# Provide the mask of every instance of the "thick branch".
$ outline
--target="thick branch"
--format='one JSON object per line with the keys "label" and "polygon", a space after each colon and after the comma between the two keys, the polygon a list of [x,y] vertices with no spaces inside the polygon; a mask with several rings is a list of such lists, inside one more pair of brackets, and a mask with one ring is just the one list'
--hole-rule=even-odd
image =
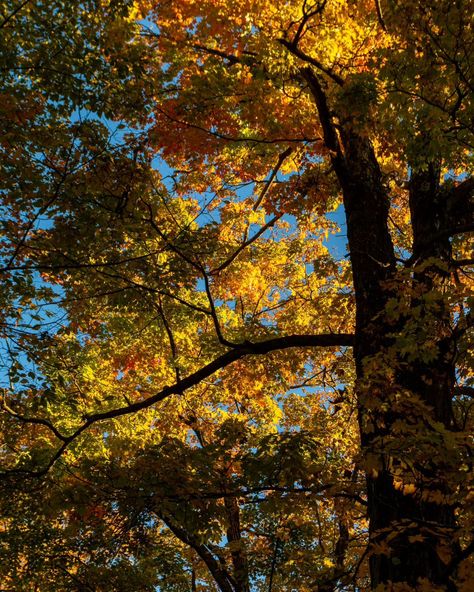
{"label": "thick branch", "polygon": [[309,89],[315,101],[319,117],[323,132],[324,142],[327,148],[333,152],[339,154],[340,148],[338,137],[333,123],[326,96],[322,88],[319,80],[311,68],[307,67],[302,69],[301,74],[308,84]]}
{"label": "thick branch", "polygon": [[[339,490],[340,484],[331,482],[323,485],[312,487],[292,487],[272,485],[265,485],[257,487],[250,487],[225,491],[221,490],[217,491],[198,491],[186,494],[168,494],[164,496],[155,496],[161,501],[170,501],[183,504],[195,501],[212,500],[224,500],[228,498],[237,498],[242,499],[242,505],[264,503],[269,501],[268,493],[279,493],[285,496],[290,495],[305,494],[324,495],[335,499],[340,498],[348,499],[358,503],[363,506],[367,506],[367,501],[355,492]],[[257,498],[259,494],[264,494]]]}
{"label": "thick branch", "polygon": [[209,47],[205,45],[199,44],[194,44],[193,47],[197,50],[226,60],[232,65],[238,64],[261,65],[261,63],[257,61],[256,57],[256,53],[249,51],[243,51],[241,56],[237,56],[218,49]]}
{"label": "thick branch", "polygon": [[[9,469],[0,474],[0,478],[18,474],[23,474],[33,477],[39,477],[44,476],[62,455],[71,443],[92,425],[101,421],[112,419],[137,412],[148,408],[172,395],[180,394],[236,361],[250,355],[263,355],[275,351],[297,347],[352,347],[355,337],[351,334],[321,334],[319,335],[293,335],[271,339],[257,343],[245,342],[236,346],[200,369],[172,385],[164,387],[161,391],[140,401],[118,408],[103,412],[85,415],[85,421],[71,436],[58,435],[59,439],[63,441],[62,445],[53,456],[45,468],[35,471],[24,469]],[[30,419],[28,423],[40,423]]]}
{"label": "thick branch", "polygon": [[225,52],[217,49],[211,48],[201,44],[194,44],[194,48],[205,53],[218,57],[222,58],[228,61],[232,65],[241,63],[241,59],[237,56]]}
{"label": "thick branch", "polygon": [[465,396],[474,399],[474,387],[472,386],[459,386],[454,388],[454,395],[457,396]]}
{"label": "thick branch", "polygon": [[159,516],[175,536],[184,543],[193,549],[202,559],[211,573],[221,592],[235,592],[235,584],[232,578],[223,567],[221,562],[217,560],[207,546],[199,543],[196,537],[169,518],[160,513]]}
{"label": "thick branch", "polygon": [[231,347],[235,347],[238,345],[229,341],[224,337],[217,314],[215,306],[213,297],[211,291],[209,279],[208,275],[203,271],[203,276],[205,287],[206,294],[210,305],[211,315],[216,333],[220,343],[225,346]]}
{"label": "thick branch", "polygon": [[353,346],[353,334],[322,334],[320,335],[294,335],[272,339],[256,343],[246,342],[223,354],[199,370],[174,385],[165,387],[162,391],[146,399],[124,407],[109,411],[88,416],[87,420],[92,423],[133,413],[149,407],[173,394],[177,394],[196,385],[216,372],[226,367],[235,361],[249,355],[262,355],[274,351],[296,347],[336,347]]}
{"label": "thick branch", "polygon": [[474,177],[469,177],[456,186],[451,189],[450,196],[450,200],[453,205],[456,205],[462,201],[463,202],[474,197]]}
{"label": "thick branch", "polygon": [[377,15],[377,16],[379,23],[384,31],[387,32],[387,29],[383,15],[382,9],[381,7],[380,0],[375,0],[375,4]]}
{"label": "thick branch", "polygon": [[330,69],[324,66],[323,64],[313,57],[305,53],[297,47],[294,42],[291,42],[283,38],[279,38],[279,43],[284,46],[294,55],[306,63],[311,65],[328,76],[330,78],[337,84],[340,86],[344,85],[344,81],[340,76],[336,74]]}

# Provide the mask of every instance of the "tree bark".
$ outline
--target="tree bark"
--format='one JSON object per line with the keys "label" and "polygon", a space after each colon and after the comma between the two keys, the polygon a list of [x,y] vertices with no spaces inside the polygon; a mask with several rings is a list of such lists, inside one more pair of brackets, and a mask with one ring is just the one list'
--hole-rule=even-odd
{"label": "tree bark", "polygon": [[[394,326],[387,321],[384,310],[389,298],[398,296],[385,284],[396,277],[393,250],[387,225],[388,211],[388,198],[375,157],[368,141],[349,133],[344,143],[345,166],[336,169],[343,191],[357,308],[355,360],[359,387],[361,441],[364,451],[377,459],[378,467],[367,470],[369,529],[372,548],[370,558],[371,583],[374,589],[381,584],[405,582],[414,588],[423,578],[445,590],[455,590],[446,569],[446,562],[439,556],[444,553],[451,560],[458,550],[452,537],[455,524],[454,511],[449,502],[449,491],[441,454],[430,455],[436,444],[425,448],[426,462],[413,461],[418,475],[415,486],[406,492],[402,480],[397,483],[395,476],[403,461],[393,444],[395,438],[394,427],[397,421],[406,424],[399,434],[398,451],[411,447],[409,422],[415,422],[419,441],[441,440],[435,432],[432,422],[441,422],[448,431],[452,426],[451,394],[455,385],[453,342],[449,334],[450,313],[441,294],[436,303],[437,309],[420,316],[418,329],[413,329],[412,315],[402,322],[401,333],[408,327],[420,336],[425,334],[436,341],[436,355],[430,360],[418,357],[407,363],[392,342]],[[436,167],[430,167],[428,172],[412,175],[410,200],[414,237],[413,251],[422,270],[413,274],[413,309],[430,293],[439,292],[446,275],[434,260],[448,262],[450,257],[450,239],[441,232],[445,222],[439,195]],[[420,411],[405,406],[402,412],[394,408],[394,389],[425,405]],[[395,354],[397,369],[395,381],[381,382],[382,373],[390,374],[390,368],[383,368],[384,356],[390,351]],[[422,341],[413,345],[422,351],[426,344]],[[369,363],[378,356],[383,360],[374,366]]]}
{"label": "tree bark", "polygon": [[226,496],[224,499],[228,522],[227,535],[228,542],[230,546],[233,568],[233,575],[236,585],[235,592],[250,592],[247,558],[243,540],[242,541],[240,522],[240,510],[238,502],[235,497]]}
{"label": "tree bark", "polygon": [[[368,139],[360,136],[354,130],[346,129],[339,133],[339,147],[332,160],[342,189],[347,221],[347,229],[356,301],[356,333],[354,353],[357,376],[361,441],[367,464],[367,486],[370,542],[370,567],[372,588],[390,583],[406,583],[414,588],[423,578],[445,590],[454,590],[445,565],[459,552],[453,537],[455,522],[454,511],[449,502],[449,489],[444,475],[445,467],[437,450],[431,458],[428,453],[435,445],[426,449],[426,463],[418,463],[416,485],[407,492],[403,483],[395,479],[403,460],[392,443],[399,438],[398,447],[403,458],[404,446],[412,446],[409,424],[398,437],[393,430],[397,422],[417,421],[424,432],[417,435],[421,441],[437,438],[432,422],[441,422],[448,431],[452,426],[451,394],[454,386],[454,361],[453,342],[449,335],[449,311],[442,296],[438,299],[436,314],[427,314],[418,322],[431,324],[426,333],[436,341],[436,355],[429,361],[419,358],[407,364],[397,349],[392,338],[395,329],[405,330],[404,323],[414,323],[411,315],[396,328],[386,319],[385,308],[390,298],[398,298],[392,285],[397,277],[394,252],[388,227],[389,197],[372,147]],[[427,172],[412,176],[410,201],[414,236],[413,252],[417,254],[417,263],[421,265],[432,258],[449,263],[450,253],[449,237],[443,233],[446,218],[439,192],[439,170],[431,165]],[[413,308],[430,293],[434,294],[447,277],[434,262],[434,268],[426,264],[422,271],[413,273]],[[401,412],[393,408],[393,397],[396,390],[401,394],[409,392],[412,399],[425,405],[422,412],[406,408]],[[396,377],[389,380],[391,368],[383,366],[395,355]],[[376,467],[369,467],[369,454],[375,460]],[[414,347],[424,348],[426,344],[422,342]]]}
{"label": "tree bark", "polygon": [[220,592],[236,592],[236,586],[235,582],[224,566],[224,563],[214,556],[214,554],[206,545],[199,542],[193,534],[180,525],[170,517],[158,511],[157,514],[175,536],[195,551],[207,567],[218,587]]}

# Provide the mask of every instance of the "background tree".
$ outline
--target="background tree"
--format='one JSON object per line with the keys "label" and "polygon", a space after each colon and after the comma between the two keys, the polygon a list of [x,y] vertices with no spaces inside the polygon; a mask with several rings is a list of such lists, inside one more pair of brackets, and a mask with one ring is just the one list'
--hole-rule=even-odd
{"label": "background tree", "polygon": [[[340,2],[181,2],[4,4],[4,140],[3,337],[6,380],[4,386],[2,585],[4,589],[154,590],[218,589],[222,592],[257,590],[469,590],[472,586],[471,434],[472,364],[472,232],[474,228],[472,165],[472,2]],[[348,256],[334,237],[339,225],[347,230]]]}

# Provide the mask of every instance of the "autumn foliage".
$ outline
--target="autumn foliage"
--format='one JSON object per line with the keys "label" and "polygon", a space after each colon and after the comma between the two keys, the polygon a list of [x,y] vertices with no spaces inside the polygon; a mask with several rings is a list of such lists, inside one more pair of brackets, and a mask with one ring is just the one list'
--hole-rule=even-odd
{"label": "autumn foliage", "polygon": [[0,590],[20,592],[200,592],[343,592],[470,592],[474,587],[472,482],[474,373],[473,327],[474,137],[474,1],[322,0],[84,0],[0,0],[1,306]]}

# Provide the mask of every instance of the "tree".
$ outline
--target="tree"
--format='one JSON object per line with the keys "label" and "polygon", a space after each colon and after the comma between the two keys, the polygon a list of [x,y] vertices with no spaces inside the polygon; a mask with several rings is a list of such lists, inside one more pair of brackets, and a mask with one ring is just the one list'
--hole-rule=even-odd
{"label": "tree", "polygon": [[[320,2],[141,1],[4,5],[3,151],[4,275],[2,336],[8,377],[3,390],[2,588],[9,590],[218,590],[226,592],[257,590],[468,590],[472,588],[472,318],[472,232],[474,228],[472,2],[320,1]],[[347,256],[334,236],[339,226],[347,231]]]}

